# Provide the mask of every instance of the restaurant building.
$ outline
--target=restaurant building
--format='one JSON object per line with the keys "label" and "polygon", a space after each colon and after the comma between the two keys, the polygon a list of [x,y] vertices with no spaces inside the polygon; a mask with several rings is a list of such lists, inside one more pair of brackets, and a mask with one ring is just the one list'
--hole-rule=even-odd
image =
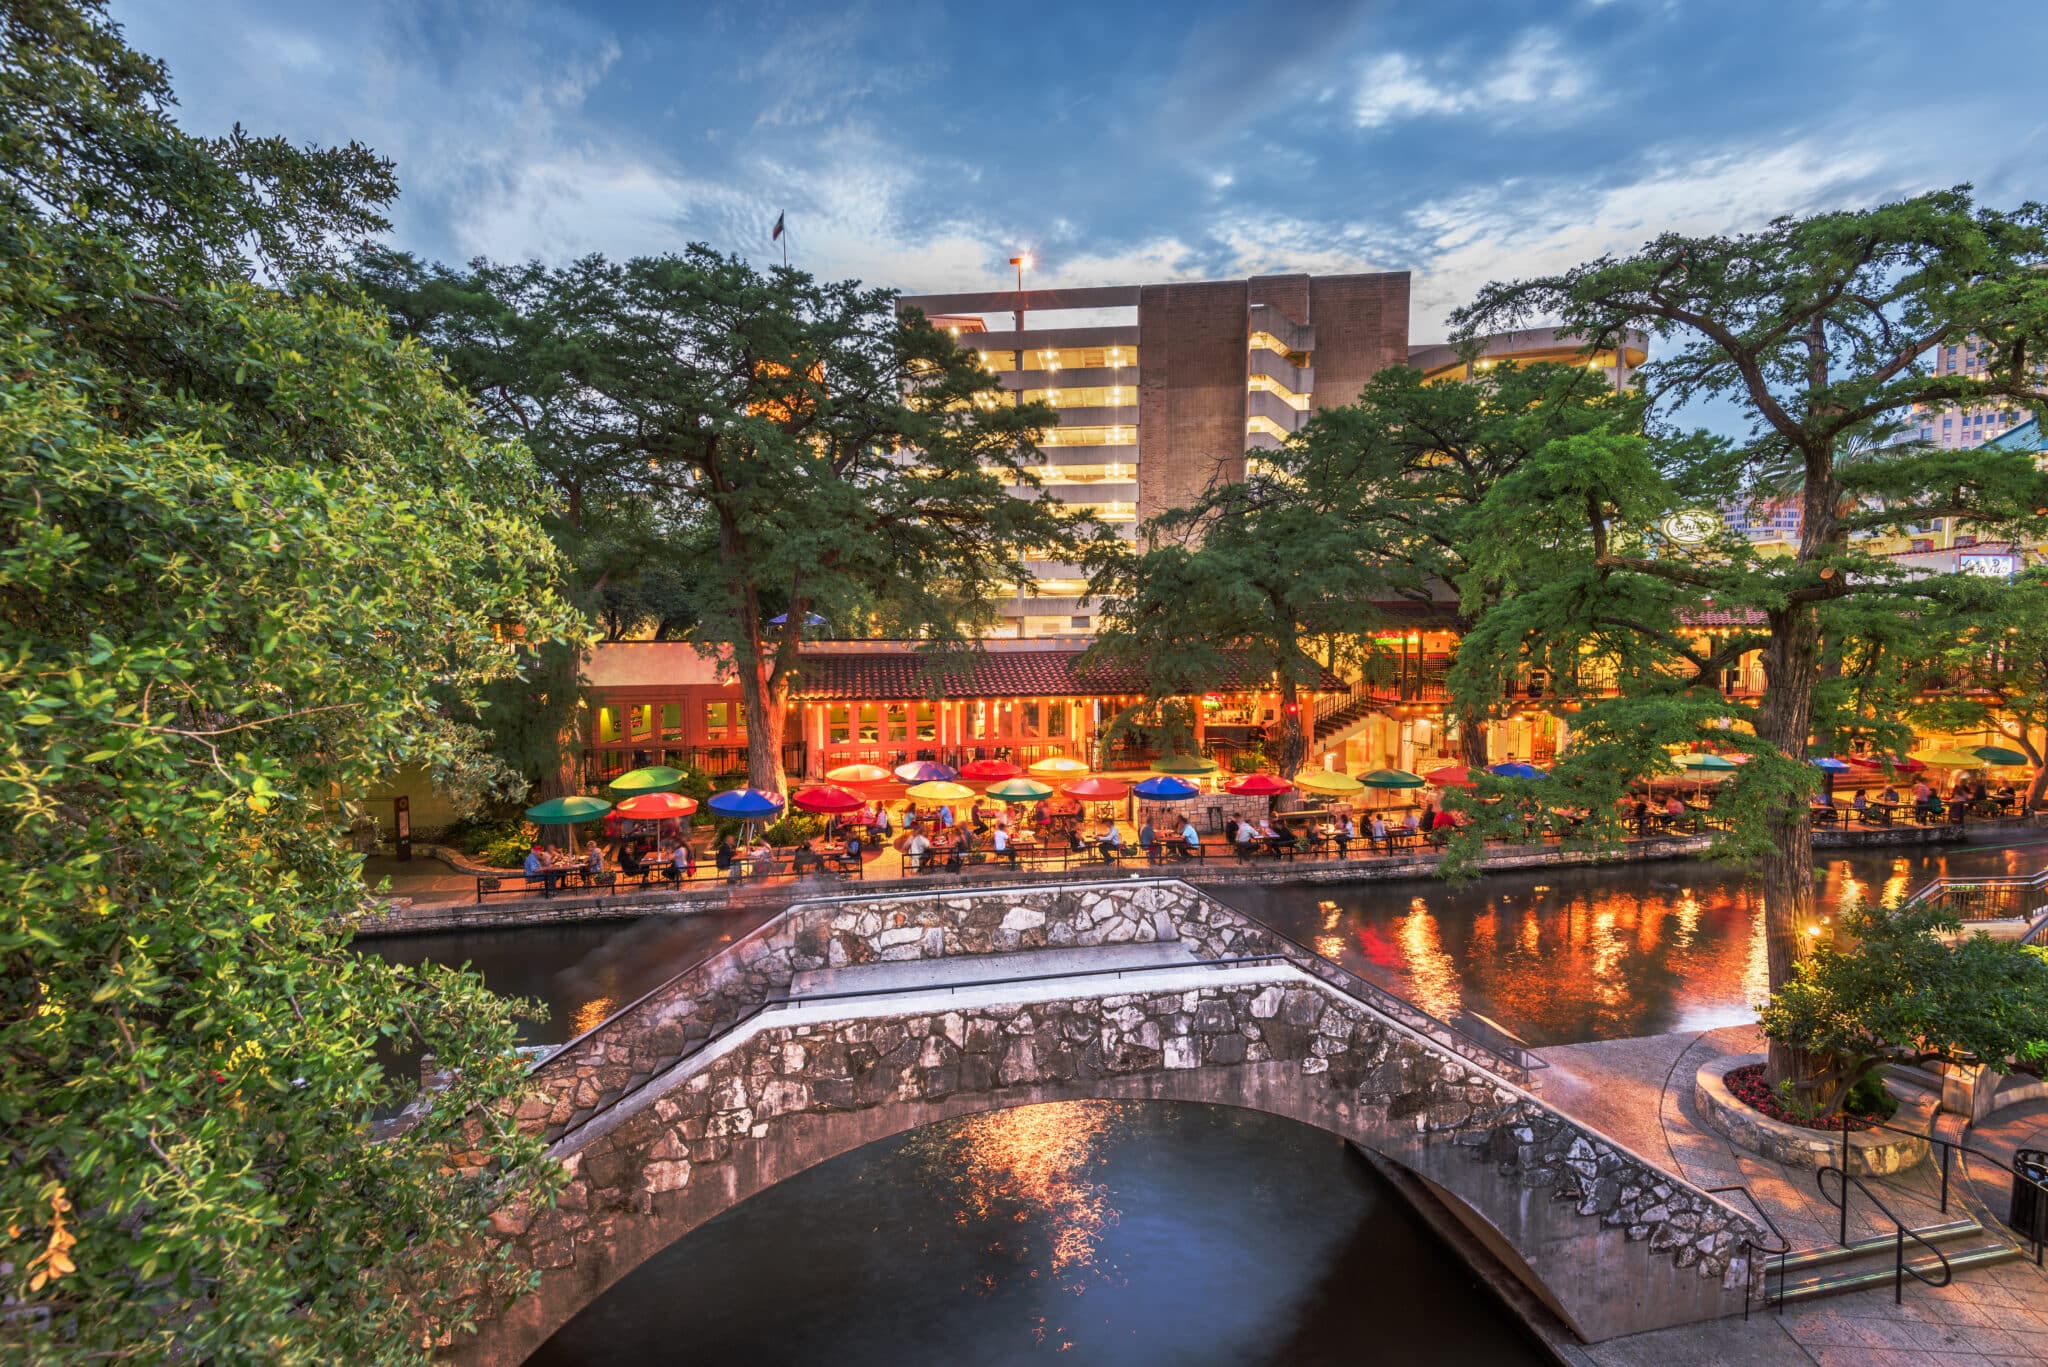
{"label": "restaurant building", "polygon": [[[923,757],[957,765],[975,758],[1001,758],[1025,767],[1045,758],[1069,757],[1095,767],[1143,769],[1155,755],[1131,738],[1104,756],[1097,749],[1111,719],[1145,697],[1141,672],[1131,667],[1081,664],[1086,638],[993,639],[947,665],[936,665],[912,644],[898,641],[806,642],[790,701],[782,765],[792,777],[818,778],[842,764],[867,763],[889,767]],[[747,740],[739,687],[727,668],[687,643],[630,641],[599,644],[586,662],[581,765],[585,786],[598,787],[620,772],[646,764],[666,764],[723,775],[744,769]],[[1227,672],[1196,706],[1196,745],[1221,756],[1254,751],[1280,724],[1282,704],[1275,681],[1241,669]],[[1316,689],[1301,689],[1304,731],[1312,731],[1317,702],[1345,691],[1345,684],[1327,674]]]}

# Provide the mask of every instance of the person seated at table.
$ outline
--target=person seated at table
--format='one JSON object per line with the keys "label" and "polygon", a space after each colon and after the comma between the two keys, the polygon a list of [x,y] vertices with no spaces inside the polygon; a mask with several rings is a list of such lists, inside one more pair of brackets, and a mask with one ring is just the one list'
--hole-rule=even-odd
{"label": "person seated at table", "polygon": [[1100,856],[1104,862],[1114,862],[1121,854],[1124,848],[1119,825],[1112,822],[1097,843]]}
{"label": "person seated at table", "polygon": [[1419,829],[1426,834],[1435,830],[1440,823],[1441,816],[1433,799],[1426,802],[1419,818]]}
{"label": "person seated at table", "polygon": [[1199,854],[1201,843],[1199,833],[1191,818],[1184,817],[1180,832],[1179,846],[1176,852],[1181,859],[1192,858]]}
{"label": "person seated at table", "polygon": [[636,842],[628,842],[620,848],[619,865],[621,873],[631,876],[642,876],[645,871]]}
{"label": "person seated at table", "polygon": [[541,883],[544,896],[551,896],[564,873],[554,867],[551,854],[543,850],[542,846],[536,842],[531,847],[524,861],[524,877],[529,883],[537,880]]}
{"label": "person seated at table", "polygon": [[913,872],[923,872],[933,845],[920,828],[912,827],[911,832],[903,848],[906,866]]}
{"label": "person seated at table", "polygon": [[585,862],[585,871],[588,878],[594,882],[605,873],[605,862],[602,846],[593,842],[588,850]]}
{"label": "person seated at table", "polygon": [[1006,823],[998,819],[991,833],[991,851],[998,859],[1010,862],[1013,866],[1017,863],[1016,853],[1011,844],[1011,836]]}
{"label": "person seated at table", "polygon": [[756,841],[744,854],[743,862],[748,873],[767,875],[772,875],[776,870],[775,849],[767,843],[765,837],[757,837]]}
{"label": "person seated at table", "polygon": [[1664,805],[1663,814],[1667,825],[1675,825],[1683,821],[1687,814],[1686,806],[1678,794],[1674,793],[1667,798]]}
{"label": "person seated at table", "polygon": [[1851,805],[1854,811],[1860,814],[1867,813],[1869,805],[1867,791],[1859,788],[1854,795]]}
{"label": "person seated at table", "polygon": [[688,841],[679,839],[670,860],[670,868],[673,879],[679,882],[689,879],[694,873],[694,854]]}
{"label": "person seated at table", "polygon": [[1920,808],[1923,819],[1931,822],[1942,817],[1945,811],[1944,802],[1940,795],[1930,790],[1924,806]]}
{"label": "person seated at table", "polygon": [[1240,859],[1249,859],[1253,850],[1258,833],[1253,824],[1248,821],[1238,821],[1233,841]]}
{"label": "person seated at table", "polygon": [[734,865],[737,853],[733,837],[729,832],[719,838],[714,850],[714,861],[716,869],[721,872],[730,871]]}
{"label": "person seated at table", "polygon": [[1160,859],[1158,835],[1152,821],[1151,815],[1147,812],[1138,832],[1137,843],[1149,863],[1157,863]]}
{"label": "person seated at table", "polygon": [[1348,857],[1348,845],[1357,838],[1357,829],[1351,812],[1347,810],[1340,813],[1333,835],[1340,859]]}
{"label": "person seated at table", "polygon": [[2011,802],[2017,799],[2017,792],[2013,783],[2009,780],[2002,783],[1993,796],[2002,804]]}
{"label": "person seated at table", "polygon": [[878,802],[875,808],[875,819],[870,824],[871,832],[877,841],[887,843],[892,833],[892,817],[886,806]]}
{"label": "person seated at table", "polygon": [[822,872],[824,865],[823,857],[815,848],[813,839],[806,837],[792,853],[791,862],[792,873]]}
{"label": "person seated at table", "polygon": [[1298,847],[1299,839],[1292,827],[1284,824],[1276,828],[1270,823],[1265,823],[1262,838],[1271,852],[1277,856],[1286,853],[1291,853]]}
{"label": "person seated at table", "polygon": [[1888,783],[1882,792],[1880,800],[1887,805],[1897,805],[1902,800],[1895,786]]}
{"label": "person seated at table", "polygon": [[1386,850],[1391,848],[1390,835],[1382,814],[1375,812],[1370,817],[1367,830],[1368,841],[1371,848]]}
{"label": "person seated at table", "polygon": [[862,859],[864,850],[864,843],[858,830],[850,830],[847,834],[842,851],[842,857],[857,863]]}
{"label": "person seated at table", "polygon": [[1405,832],[1412,836],[1418,834],[1420,830],[1420,817],[1411,809],[1405,816],[1402,825]]}

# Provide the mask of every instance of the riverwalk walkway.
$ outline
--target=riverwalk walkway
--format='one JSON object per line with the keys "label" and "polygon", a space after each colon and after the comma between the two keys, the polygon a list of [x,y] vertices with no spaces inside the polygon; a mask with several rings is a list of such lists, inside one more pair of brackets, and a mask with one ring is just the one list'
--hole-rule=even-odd
{"label": "riverwalk walkway", "polygon": [[[1937,1290],[1908,1279],[1903,1303],[1895,1304],[1889,1285],[1737,1318],[1645,1333],[1594,1345],[1563,1347],[1563,1357],[1587,1367],[1907,1367],[1992,1367],[2048,1363],[2048,1273],[2022,1260],[1958,1272],[1952,1285]],[[1723,1054],[1761,1053],[1765,1044],[1752,1025],[1717,1030],[1543,1048],[1546,1101],[1705,1188],[1745,1185],[1796,1249],[1834,1244],[1839,1212],[1820,1197],[1813,1170],[1791,1168],[1738,1148],[1704,1125],[1693,1104],[1693,1076],[1704,1063]],[[1961,1157],[1949,1216],[1939,1210],[1939,1168],[1933,1159],[1902,1175],[1871,1181],[1900,1215],[1917,1226],[1956,1218],[1956,1196],[1977,1203],[1979,1219],[2005,1213],[2009,1178],[1980,1159]],[[1964,1134],[1942,1133],[2008,1158],[2013,1149],[2048,1143],[2048,1103],[2035,1102],[2001,1111]],[[1850,1238],[1891,1233],[1866,1202],[1851,1200]]]}

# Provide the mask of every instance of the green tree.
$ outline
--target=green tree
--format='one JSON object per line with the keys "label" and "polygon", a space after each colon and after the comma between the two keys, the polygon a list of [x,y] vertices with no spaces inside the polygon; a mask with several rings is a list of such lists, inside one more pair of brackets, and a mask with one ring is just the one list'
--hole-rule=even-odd
{"label": "green tree", "polygon": [[[1036,486],[1034,437],[1052,418],[1049,408],[1012,405],[974,357],[915,313],[897,318],[893,294],[779,268],[764,272],[696,245],[682,254],[611,262],[594,256],[564,268],[475,266],[467,273],[372,265],[400,287],[377,287],[403,325],[449,355],[456,380],[484,399],[498,431],[523,437],[559,486],[570,524],[596,527],[593,504],[604,504],[603,529],[625,550],[593,559],[587,545],[570,544],[588,585],[606,580],[612,563],[637,566],[643,588],[658,562],[666,596],[642,618],[689,617],[688,639],[730,656],[741,686],[752,785],[780,790],[787,702],[806,621],[817,616],[842,635],[895,634],[957,649],[994,620],[995,599],[1031,579],[1025,559],[1078,556],[1083,525],[1046,496],[1012,497],[1006,485]],[[627,526],[649,528],[648,540],[619,537]]]}
{"label": "green tree", "polygon": [[1963,630],[1932,635],[1914,662],[1925,666],[1915,680],[1927,686],[1910,701],[1910,715],[1923,726],[1940,731],[1992,730],[2024,755],[2034,771],[2026,793],[2026,809],[2039,805],[2048,789],[2048,572],[2037,566],[2025,570],[2012,584],[1987,595],[1978,612]]}
{"label": "green tree", "polygon": [[[1641,419],[1641,398],[1616,391],[1604,373],[1583,366],[1509,364],[1476,369],[1471,379],[1458,383],[1425,383],[1420,372],[1402,366],[1381,371],[1370,380],[1355,403],[1320,412],[1274,461],[1302,487],[1327,488],[1340,495],[1336,508],[1354,555],[1377,577],[1373,596],[1462,614],[1467,624],[1481,620],[1512,590],[1510,582],[1480,566],[1476,559],[1491,542],[1486,501],[1495,486],[1548,446],[1588,432],[1637,430]],[[1454,706],[1465,762],[1476,769],[1487,763],[1486,721],[1501,708],[1503,693]]]}
{"label": "green tree", "polygon": [[1890,908],[1869,904],[1844,909],[1838,926],[1846,945],[1825,936],[1763,1007],[1759,1018],[1766,1036],[1809,1057],[1813,1068],[1798,1085],[1802,1100],[1820,1119],[1835,1113],[1858,1081],[1888,1063],[1923,1064],[1931,1061],[1981,1063],[1993,1071],[2004,1071],[2016,1060],[2035,1064],[2048,1057],[2048,964],[2018,946],[1979,934],[1959,935],[1960,923],[1932,907]]}
{"label": "green tree", "polygon": [[[1753,854],[1761,864],[1771,984],[1789,983],[1814,916],[1807,758],[1813,733],[1832,729],[1825,626],[1834,615],[1923,613],[1940,589],[1869,553],[1861,538],[1953,516],[1992,530],[2035,527],[2048,503],[2048,480],[2020,453],[1933,450],[1902,444],[1843,459],[1916,408],[2009,401],[2043,407],[2039,367],[2048,339],[2048,216],[2033,204],[2008,213],[1977,207],[1960,189],[1865,210],[1778,221],[1758,233],[1708,238],[1666,235],[1624,259],[1605,258],[1560,275],[1488,287],[1458,319],[1468,335],[1515,326],[1542,315],[1603,346],[1630,329],[1651,329],[1676,346],[1644,372],[1656,406],[1706,397],[1734,400],[1750,417],[1748,436],[1736,443],[1591,435],[1560,444],[1495,488],[1489,512],[1499,533],[1488,562],[1517,587],[1483,640],[1468,637],[1459,660],[1472,693],[1535,645],[1561,667],[1589,658],[1615,661],[1625,704],[1589,711],[1577,730],[1590,740],[1559,794],[1590,798],[1654,764],[1663,743],[1693,741],[1739,719],[1754,727],[1758,756],[1729,788],[1737,832],[1727,849]],[[1790,554],[1769,557],[1716,530],[1715,506],[1743,501],[1790,472],[1802,526]],[[1716,697],[1714,675],[1750,648],[1763,651],[1766,690],[1754,710]],[[1977,337],[1991,359],[1982,376],[1931,374],[1929,349]],[[1703,643],[1682,627],[1705,606],[1731,620],[1738,634]],[[1772,1048],[1773,1083],[1803,1069],[1791,1051]],[[1597,774],[1592,766],[1634,759],[1637,767]]]}
{"label": "green tree", "polygon": [[[464,1293],[514,1291],[524,1279],[479,1237],[496,1201],[545,1191],[538,1146],[501,1125],[471,1132],[465,1116],[498,1116],[524,1085],[510,1009],[467,973],[391,966],[346,948],[365,899],[359,862],[337,839],[349,797],[390,767],[419,762],[456,778],[477,768],[475,737],[452,724],[429,690],[468,694],[517,670],[522,646],[578,629],[553,590],[557,558],[525,507],[540,496],[522,452],[481,437],[427,355],[342,299],[257,285],[331,268],[337,233],[369,231],[391,189],[388,170],[356,148],[336,153],[241,137],[208,144],[175,129],[162,69],[126,48],[100,8],[22,2],[0,20],[0,78],[9,115],[0,143],[0,637],[0,872],[12,894],[0,927],[0,1267],[6,1268],[0,1354],[10,1361],[425,1362],[431,1336],[461,1325]],[[418,1091],[377,1064],[378,1049],[430,1051],[460,1072],[404,1142],[379,1142],[375,1123]]]}

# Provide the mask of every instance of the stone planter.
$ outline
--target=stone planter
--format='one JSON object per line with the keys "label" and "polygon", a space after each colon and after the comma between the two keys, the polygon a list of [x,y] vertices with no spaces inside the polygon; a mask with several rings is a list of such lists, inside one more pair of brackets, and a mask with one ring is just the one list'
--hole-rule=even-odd
{"label": "stone planter", "polygon": [[[1707,1126],[1737,1146],[1785,1165],[1810,1169],[1841,1164],[1843,1149],[1841,1133],[1808,1129],[1766,1116],[1737,1098],[1726,1083],[1727,1073],[1765,1060],[1763,1055],[1730,1055],[1714,1059],[1696,1072],[1693,1101]],[[1849,1131],[1848,1144],[1848,1171],[1855,1176],[1885,1176],[1905,1171],[1928,1159],[1931,1146],[1926,1138],[1886,1130]]]}

